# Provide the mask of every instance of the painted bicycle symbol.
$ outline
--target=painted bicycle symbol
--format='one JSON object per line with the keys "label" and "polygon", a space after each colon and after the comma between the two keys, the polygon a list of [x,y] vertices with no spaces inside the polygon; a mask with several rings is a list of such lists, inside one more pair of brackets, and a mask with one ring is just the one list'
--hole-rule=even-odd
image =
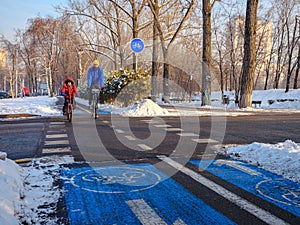
{"label": "painted bicycle symbol", "polygon": [[128,184],[132,184],[137,182],[139,178],[145,177],[145,173],[139,172],[125,172],[120,175],[121,176],[111,175],[102,175],[97,173],[95,174],[89,174],[87,175],[82,177],[82,180],[90,182],[99,182],[106,185],[119,183]]}
{"label": "painted bicycle symbol", "polygon": [[280,203],[288,205],[295,205],[295,206],[300,208],[300,185],[294,186],[296,185],[290,185],[286,180],[279,178],[277,179],[270,179],[264,180],[260,182],[256,185],[256,190],[262,195],[267,198]]}
{"label": "painted bicycle symbol", "polygon": [[90,170],[83,171],[78,173],[71,178],[70,183],[74,186],[83,190],[100,193],[117,193],[136,192],[146,190],[151,188],[157,185],[161,180],[160,175],[152,171],[145,168],[140,167],[126,166],[115,166],[111,167],[102,167],[94,168]]}

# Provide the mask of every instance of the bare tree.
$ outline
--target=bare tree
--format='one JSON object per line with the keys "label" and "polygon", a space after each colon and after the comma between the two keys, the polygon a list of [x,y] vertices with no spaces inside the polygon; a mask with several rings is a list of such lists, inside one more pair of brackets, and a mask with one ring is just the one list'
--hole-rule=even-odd
{"label": "bare tree", "polygon": [[26,70],[26,74],[28,77],[28,84],[30,92],[30,96],[33,92],[34,93],[36,94],[38,92],[37,87],[37,64],[38,52],[35,50],[37,49],[33,38],[28,30],[23,33],[20,32],[22,31],[18,31],[19,41],[21,49],[20,50],[20,56],[23,61],[25,65]]}
{"label": "bare tree", "polygon": [[203,37],[202,41],[203,41],[202,63],[202,91],[201,89],[202,95],[202,106],[209,105],[211,104],[211,98],[210,100],[211,90],[211,74],[210,74],[212,63],[212,56],[211,41],[212,37],[211,24],[211,18],[212,8],[216,0],[214,0],[211,4],[210,0],[202,0],[202,6],[203,28]]}
{"label": "bare tree", "polygon": [[251,107],[252,105],[252,94],[254,82],[255,69],[256,61],[256,36],[257,18],[257,14],[258,0],[247,0],[247,9],[246,14],[245,33],[244,54],[243,67],[243,71],[241,81],[241,85],[239,105],[240,108]]}
{"label": "bare tree", "polygon": [[[297,60],[295,64],[296,64],[296,69],[295,73],[294,84],[293,88],[296,89],[298,88],[298,82],[300,67],[300,44],[298,44],[298,55]],[[299,31],[299,35],[300,37],[300,33]]]}
{"label": "bare tree", "polygon": [[[138,38],[139,30],[142,28],[140,27],[144,28],[145,24],[142,25],[139,24],[139,19],[147,1],[148,0],[142,0],[141,2],[133,0],[128,0],[124,2],[126,3],[122,5],[120,4],[115,0],[108,0],[118,6],[127,16],[131,19],[132,23],[130,26],[132,30],[132,38]],[[133,55],[133,69],[136,70],[137,70],[137,60],[135,52]],[[130,11],[123,5],[127,5],[127,2],[129,2],[130,7]],[[146,24],[149,25],[147,22]]]}
{"label": "bare tree", "polygon": [[[165,25],[162,20],[161,22],[160,15],[157,15],[157,11],[158,13],[157,7],[161,9],[167,6],[173,5],[169,1],[168,4],[162,4],[158,7],[154,0],[148,0],[148,3],[152,12],[157,28],[158,34],[160,38],[163,56],[164,60],[163,71],[163,90],[164,94],[163,99],[166,103],[170,103],[169,77],[169,68],[170,70],[169,61],[169,50],[183,28],[185,23],[189,16],[192,11],[192,9],[194,5],[194,0],[189,1],[185,1],[187,2],[187,6],[183,5],[183,8],[180,10],[185,12],[181,18],[176,22],[176,26],[173,30],[166,32],[164,32],[163,27]],[[168,17],[166,22],[169,23],[171,19],[172,18]],[[180,2],[175,1],[177,2],[171,2],[174,4],[180,4]],[[166,28],[171,28],[167,24]],[[173,19],[175,19],[173,14]],[[177,16],[176,19],[178,19]]]}
{"label": "bare tree", "polygon": [[[300,38],[300,35],[296,35],[298,29],[300,34],[300,26],[298,27],[298,20],[296,15],[295,19],[295,23],[294,28],[292,33],[292,37],[290,37],[290,36],[289,26],[287,26],[287,32],[288,36],[287,41],[288,49],[288,67],[287,74],[286,87],[285,92],[288,92],[290,88],[290,81],[292,74],[293,70],[296,68],[297,62],[295,59],[295,62],[292,66],[292,62],[294,57],[294,49],[295,50]],[[297,59],[299,57],[295,57]]]}
{"label": "bare tree", "polygon": [[154,2],[152,6],[153,10],[153,34],[153,40],[152,59],[152,65],[151,84],[152,87],[151,92],[151,99],[155,102],[158,95],[158,72],[159,74],[158,67],[158,56],[159,52],[158,49],[159,45],[158,40],[158,31],[157,26],[158,28],[157,20],[155,20],[155,16],[157,19],[159,14],[159,9],[158,0],[154,0]]}
{"label": "bare tree", "polygon": [[3,37],[2,36],[1,42],[3,46],[3,48],[6,52],[7,60],[7,65],[8,76],[10,76],[6,79],[9,79],[10,93],[13,98],[17,97],[18,95],[18,90],[19,88],[18,83],[18,79],[19,65],[18,67],[19,61],[19,55],[20,47],[18,43],[13,44],[8,40]]}
{"label": "bare tree", "polygon": [[57,81],[57,73],[58,57],[60,53],[61,49],[58,42],[58,36],[60,32],[59,20],[54,19],[49,17],[50,18],[36,18],[32,20],[29,29],[30,33],[34,39],[36,47],[40,53],[39,58],[40,56],[40,62],[42,63],[44,71],[46,77],[46,81],[48,89],[48,95],[53,96],[57,91],[58,84]]}

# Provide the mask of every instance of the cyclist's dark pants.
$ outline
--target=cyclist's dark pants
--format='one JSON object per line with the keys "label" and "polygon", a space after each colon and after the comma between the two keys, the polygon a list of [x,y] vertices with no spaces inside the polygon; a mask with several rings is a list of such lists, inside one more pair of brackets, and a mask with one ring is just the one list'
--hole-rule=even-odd
{"label": "cyclist's dark pants", "polygon": [[[63,113],[64,111],[65,113],[68,106],[69,101],[70,99],[69,98],[65,98],[63,109]],[[73,97],[71,100],[72,101],[73,109],[74,111],[76,107],[76,102]]]}

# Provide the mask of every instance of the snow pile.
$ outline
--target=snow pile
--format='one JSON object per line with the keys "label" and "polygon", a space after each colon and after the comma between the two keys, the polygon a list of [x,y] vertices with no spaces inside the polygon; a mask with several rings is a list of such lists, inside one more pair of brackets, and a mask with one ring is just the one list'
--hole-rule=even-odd
{"label": "snow pile", "polygon": [[55,156],[53,157],[47,157],[35,160],[28,165],[23,167],[21,167],[13,161],[8,159],[4,160],[0,160],[0,185],[1,189],[0,196],[0,224],[10,225],[27,224],[58,224],[56,216],[52,218],[48,215],[54,215],[56,210],[56,205],[61,195],[61,191],[57,182],[60,178],[59,172],[61,168],[61,164],[73,163],[74,161],[71,156]]}
{"label": "snow pile", "polygon": [[46,116],[59,116],[61,115],[61,111],[59,109],[55,109],[55,103],[58,99],[56,97],[50,98],[47,96],[40,96],[36,97],[28,97],[13,99],[1,99],[0,104],[0,114],[4,115],[7,114],[28,114]]}
{"label": "snow pile", "polygon": [[[0,217],[0,224],[12,225],[19,224],[18,220],[14,215],[21,210],[21,202],[24,195],[24,191],[23,180],[24,178],[22,174],[22,168],[17,165],[16,163],[11,160],[7,159],[4,160],[0,159]],[[0,152],[0,155],[5,156],[5,153]]]}
{"label": "snow pile", "polygon": [[300,166],[299,168],[300,160],[300,144],[294,142],[290,140],[286,140],[285,142],[276,144],[269,144],[259,143],[255,142],[249,145],[243,146],[233,147],[226,149],[226,153],[230,155],[231,157],[240,159],[254,165],[259,166],[267,170],[282,176],[287,179],[300,183]]}
{"label": "snow pile", "polygon": [[[286,93],[285,90],[281,89],[277,89],[275,90],[255,90],[253,91],[252,100],[255,101],[261,101],[261,105],[258,107],[261,109],[300,109],[300,89],[293,89]],[[225,95],[229,97],[230,101],[228,105],[226,105],[227,110],[228,109],[235,109],[240,110],[237,106],[234,101],[235,99],[235,92],[233,91],[225,91],[224,94]],[[212,105],[214,106],[221,107],[222,105],[222,97],[221,92],[212,92]]]}
{"label": "snow pile", "polygon": [[254,91],[253,94],[253,100],[261,100],[262,102],[262,108],[279,109],[300,109],[300,89],[294,89],[286,93],[285,90],[274,90],[258,91]]}
{"label": "snow pile", "polygon": [[165,109],[162,108],[151,100],[150,99],[146,99],[135,103],[131,106],[125,109],[120,112],[119,113],[124,116],[138,117],[141,116],[164,116],[169,115],[169,112]]}

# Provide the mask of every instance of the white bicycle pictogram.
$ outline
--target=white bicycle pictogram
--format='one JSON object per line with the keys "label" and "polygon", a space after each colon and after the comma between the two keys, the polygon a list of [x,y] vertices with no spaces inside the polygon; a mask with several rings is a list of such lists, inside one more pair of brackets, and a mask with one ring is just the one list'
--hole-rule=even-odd
{"label": "white bicycle pictogram", "polygon": [[299,208],[300,208],[300,185],[297,186],[299,187],[292,187],[292,186],[288,184],[286,180],[281,178],[274,179],[270,178],[271,179],[264,180],[260,182],[256,185],[256,190],[263,196],[274,201],[287,205],[294,205]]}
{"label": "white bicycle pictogram", "polygon": [[118,176],[114,175],[102,175],[97,173],[93,174],[89,174],[85,176],[82,177],[82,180],[90,182],[99,182],[107,185],[119,183],[122,184],[128,184],[126,185],[137,183],[139,179],[146,176],[145,173],[139,172],[125,172]]}
{"label": "white bicycle pictogram", "polygon": [[151,188],[157,185],[161,180],[161,176],[154,172],[145,168],[142,168],[130,166],[114,166],[110,167],[103,167],[95,168],[91,170],[87,170],[80,172],[75,175],[70,179],[70,183],[74,186],[83,190],[92,192],[103,193],[117,193],[136,192],[146,190]]}

